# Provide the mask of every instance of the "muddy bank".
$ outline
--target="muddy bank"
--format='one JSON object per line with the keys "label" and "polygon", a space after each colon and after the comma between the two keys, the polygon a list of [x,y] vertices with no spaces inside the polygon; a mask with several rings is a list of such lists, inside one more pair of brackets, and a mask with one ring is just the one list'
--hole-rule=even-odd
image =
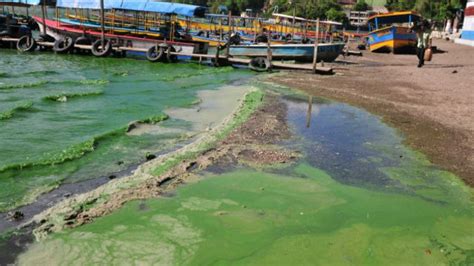
{"label": "muddy bank", "polygon": [[434,55],[434,60],[421,69],[416,68],[416,56],[410,55],[374,54],[365,52],[363,57],[340,58],[333,66],[338,74],[333,76],[322,76],[293,72],[285,73],[269,78],[270,81],[304,91],[312,95],[328,98],[358,106],[383,117],[384,121],[401,131],[406,138],[406,143],[416,149],[426,154],[432,162],[458,175],[470,186],[474,186],[474,121],[472,117],[474,110],[474,95],[472,91],[474,64],[474,49],[442,41],[434,42],[443,53]]}

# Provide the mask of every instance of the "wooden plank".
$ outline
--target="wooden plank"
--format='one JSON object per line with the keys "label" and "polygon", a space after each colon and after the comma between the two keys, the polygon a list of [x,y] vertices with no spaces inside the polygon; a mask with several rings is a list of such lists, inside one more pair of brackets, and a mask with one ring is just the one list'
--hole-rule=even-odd
{"label": "wooden plank", "polygon": [[121,46],[119,47],[115,47],[112,49],[122,51],[129,51],[142,52],[146,52],[149,50],[144,48],[140,48],[128,47]]}
{"label": "wooden plank", "polygon": [[52,42],[37,42],[38,45],[48,47],[54,47],[54,43]]}
{"label": "wooden plank", "polygon": [[250,59],[240,58],[229,58],[229,62],[233,63],[242,64],[249,64],[251,60]]}
{"label": "wooden plank", "polygon": [[[313,70],[313,65],[311,64],[292,64],[286,63],[274,62],[273,65],[274,67],[279,68],[291,69],[308,70]],[[333,69],[329,67],[326,67],[318,66],[316,70],[316,73],[326,73],[328,74],[333,72]]]}
{"label": "wooden plank", "polygon": [[0,37],[0,41],[5,41],[16,42],[20,39],[18,38],[14,38],[4,37]]}
{"label": "wooden plank", "polygon": [[362,56],[363,55],[361,51],[348,50],[347,53],[347,55],[360,56]]}

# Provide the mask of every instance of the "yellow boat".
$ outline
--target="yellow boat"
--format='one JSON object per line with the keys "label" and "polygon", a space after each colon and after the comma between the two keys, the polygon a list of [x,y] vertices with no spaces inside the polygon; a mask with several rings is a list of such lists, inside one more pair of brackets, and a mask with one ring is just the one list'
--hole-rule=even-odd
{"label": "yellow boat", "polygon": [[417,40],[416,34],[410,30],[410,27],[413,23],[421,21],[422,17],[415,12],[411,11],[406,11],[402,12],[396,12],[376,15],[369,18],[369,30],[372,30],[369,34],[369,50],[373,52],[392,52],[394,53],[411,51],[415,49]]}

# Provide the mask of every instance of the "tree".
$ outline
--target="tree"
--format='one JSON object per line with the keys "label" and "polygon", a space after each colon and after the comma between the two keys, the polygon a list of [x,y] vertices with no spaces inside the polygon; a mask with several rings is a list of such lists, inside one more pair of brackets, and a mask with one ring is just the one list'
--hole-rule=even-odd
{"label": "tree", "polygon": [[417,1],[411,0],[387,0],[387,2],[385,6],[389,11],[398,11],[413,10],[415,6],[416,2]]}
{"label": "tree", "polygon": [[325,18],[329,20],[341,22],[346,22],[347,18],[345,13],[343,11],[337,10],[333,8],[330,8],[325,14]]}
{"label": "tree", "polygon": [[365,11],[369,10],[369,5],[364,1],[366,0],[362,0],[358,1],[354,7],[354,10],[357,11]]}

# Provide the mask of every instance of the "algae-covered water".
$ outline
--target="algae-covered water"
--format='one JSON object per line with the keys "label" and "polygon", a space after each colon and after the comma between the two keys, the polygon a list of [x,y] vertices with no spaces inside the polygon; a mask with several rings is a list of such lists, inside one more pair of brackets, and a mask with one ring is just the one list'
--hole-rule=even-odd
{"label": "algae-covered water", "polygon": [[[145,160],[146,154],[164,152],[190,136],[191,123],[163,115],[166,110],[181,107],[189,107],[198,102],[197,93],[204,90],[214,90],[252,76],[248,71],[235,71],[231,68],[212,68],[191,64],[152,64],[146,61],[113,58],[99,59],[88,56],[66,56],[49,53],[22,54],[2,49],[0,59],[0,213],[30,202],[40,194],[65,182],[74,182],[106,175],[120,171]],[[151,134],[126,134],[126,126],[133,121],[142,121],[149,124],[157,123],[168,130],[155,131]]]}
{"label": "algae-covered water", "polygon": [[394,130],[381,123],[378,118],[358,109],[346,105],[319,100],[313,104],[309,128],[306,115],[307,105],[305,99],[287,98],[288,119],[297,138],[284,145],[299,148],[305,156],[295,164],[284,168],[261,170],[234,168],[224,173],[206,172],[197,180],[180,187],[173,197],[131,202],[112,214],[98,219],[90,224],[51,235],[47,240],[34,244],[19,259],[19,264],[77,265],[98,264],[220,265],[472,265],[474,261],[474,208],[472,204],[472,190],[464,185],[457,177],[430,164],[422,155],[401,145],[402,139]]}

